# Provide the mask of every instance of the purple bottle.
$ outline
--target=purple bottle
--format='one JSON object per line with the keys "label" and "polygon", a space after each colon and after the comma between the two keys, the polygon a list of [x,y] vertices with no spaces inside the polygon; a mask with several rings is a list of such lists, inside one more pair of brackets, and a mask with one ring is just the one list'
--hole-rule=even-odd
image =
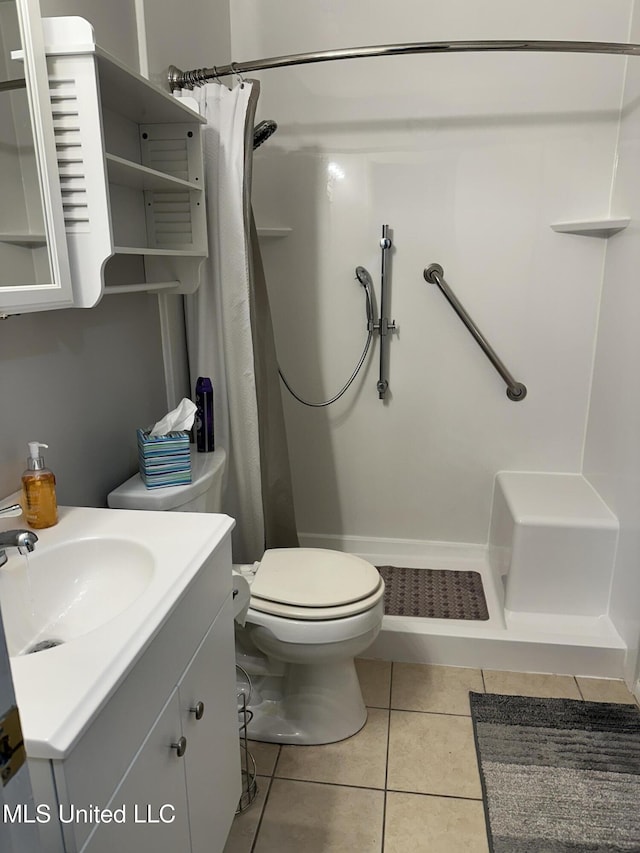
{"label": "purple bottle", "polygon": [[195,394],[196,414],[195,422],[196,430],[196,441],[197,451],[202,452],[210,452],[215,449],[214,442],[213,409],[213,386],[210,378],[206,377],[198,377],[196,384]]}

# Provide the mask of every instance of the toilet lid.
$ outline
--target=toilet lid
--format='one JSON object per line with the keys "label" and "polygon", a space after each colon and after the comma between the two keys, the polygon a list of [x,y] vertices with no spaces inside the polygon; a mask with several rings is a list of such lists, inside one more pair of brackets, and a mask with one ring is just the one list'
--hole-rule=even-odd
{"label": "toilet lid", "polygon": [[357,601],[348,604],[331,607],[308,607],[283,604],[252,596],[250,600],[250,608],[253,612],[257,611],[261,613],[279,617],[290,620],[302,620],[307,621],[341,619],[362,613],[374,607],[384,595],[385,587],[383,579],[380,577],[379,587],[375,590],[373,594]]}
{"label": "toilet lid", "polygon": [[251,588],[251,598],[286,606],[312,608],[331,608],[345,606],[369,598],[380,590],[381,578],[376,568],[365,560],[353,555],[324,549],[302,548],[267,549],[262,559]]}

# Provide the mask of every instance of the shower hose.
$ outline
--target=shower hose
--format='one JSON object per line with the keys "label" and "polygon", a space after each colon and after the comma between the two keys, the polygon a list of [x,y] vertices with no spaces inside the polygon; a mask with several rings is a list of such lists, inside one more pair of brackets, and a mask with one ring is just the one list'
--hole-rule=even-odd
{"label": "shower hose", "polygon": [[342,397],[349,388],[359,373],[364,363],[373,337],[374,323],[374,312],[371,277],[363,267],[357,267],[356,272],[356,278],[362,284],[365,291],[366,304],[367,326],[368,333],[365,345],[361,355],[351,375],[340,391],[327,400],[315,402],[306,400],[294,391],[278,365],[278,372],[281,379],[286,388],[295,399],[302,404],[309,407],[325,407],[331,405]]}

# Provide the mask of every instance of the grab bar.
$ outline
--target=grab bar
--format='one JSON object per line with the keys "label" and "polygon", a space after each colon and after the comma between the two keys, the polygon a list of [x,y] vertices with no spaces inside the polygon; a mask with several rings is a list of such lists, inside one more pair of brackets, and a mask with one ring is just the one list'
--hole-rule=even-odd
{"label": "grab bar", "polygon": [[426,281],[437,285],[453,308],[507,385],[506,397],[515,402],[523,400],[527,394],[527,389],[525,385],[516,381],[480,331],[443,278],[444,270],[438,263],[433,263],[424,270],[423,274]]}

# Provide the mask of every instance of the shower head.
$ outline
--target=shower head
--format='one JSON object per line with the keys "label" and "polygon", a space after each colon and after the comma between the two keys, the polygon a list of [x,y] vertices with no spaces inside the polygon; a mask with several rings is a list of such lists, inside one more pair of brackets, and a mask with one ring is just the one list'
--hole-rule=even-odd
{"label": "shower head", "polygon": [[357,280],[365,288],[367,321],[368,328],[373,329],[374,315],[375,311],[374,307],[373,282],[370,274],[363,266],[358,266],[355,271]]}
{"label": "shower head", "polygon": [[361,266],[357,266],[355,271],[357,279],[364,288],[365,286],[365,290],[369,290],[373,288],[373,282],[370,274],[367,269]]}
{"label": "shower head", "polygon": [[273,120],[264,120],[255,127],[253,133],[253,150],[255,150],[267,140],[277,129],[277,123]]}

